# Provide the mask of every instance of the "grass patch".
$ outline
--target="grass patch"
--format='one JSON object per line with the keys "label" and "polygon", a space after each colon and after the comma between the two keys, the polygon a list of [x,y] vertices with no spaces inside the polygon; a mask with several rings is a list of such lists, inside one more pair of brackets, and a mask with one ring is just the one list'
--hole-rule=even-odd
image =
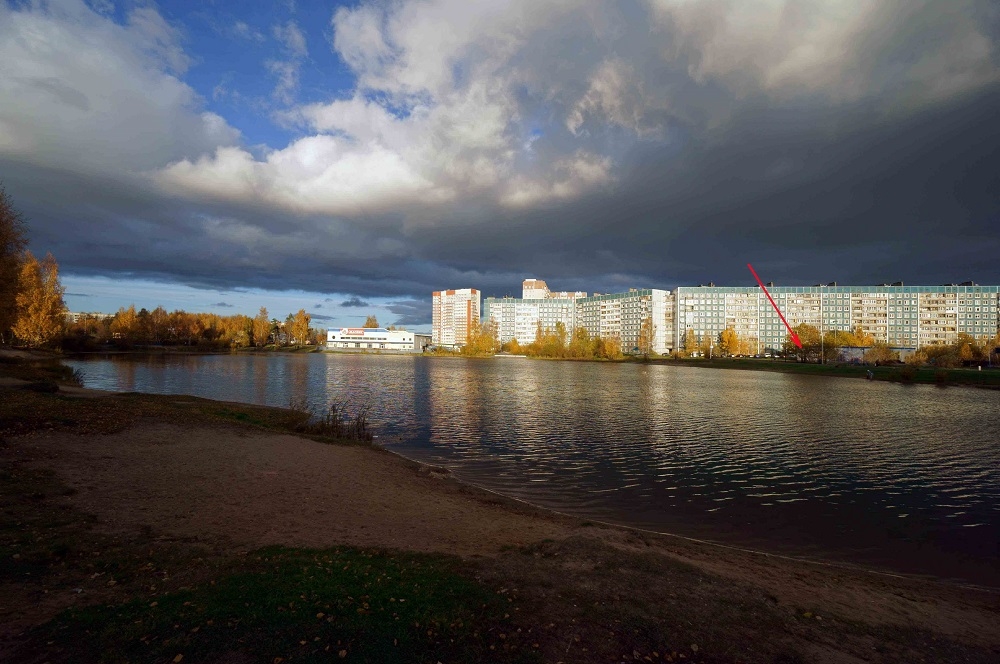
{"label": "grass patch", "polygon": [[42,656],[50,661],[169,661],[182,654],[185,661],[216,661],[224,657],[244,656],[247,661],[327,661],[340,658],[369,662],[480,661],[525,662],[539,661],[533,649],[506,636],[514,631],[505,613],[506,602],[495,593],[461,573],[459,563],[447,557],[341,548],[318,550],[270,548],[247,555],[239,571],[190,589],[164,594],[153,600],[134,599],[123,604],[71,609],[31,635]]}
{"label": "grass patch", "polygon": [[82,386],[82,376],[78,371],[63,364],[55,357],[30,357],[24,358],[0,356],[0,375],[42,384]]}
{"label": "grass patch", "polygon": [[[344,548],[317,550],[270,548],[242,555],[217,551],[200,542],[168,540],[146,529],[138,533],[112,534],[97,528],[95,519],[72,508],[65,499],[72,493],[52,472],[29,468],[3,455],[0,475],[0,616],[38,615],[40,624],[27,632],[16,647],[0,647],[0,660],[16,662],[89,662],[172,661],[180,653],[186,661],[271,662],[281,660],[395,662],[477,661],[538,662],[538,650],[518,635],[507,598],[473,578],[470,565],[454,557]],[[49,619],[31,607],[34,602],[56,597],[61,606],[78,604]]]}

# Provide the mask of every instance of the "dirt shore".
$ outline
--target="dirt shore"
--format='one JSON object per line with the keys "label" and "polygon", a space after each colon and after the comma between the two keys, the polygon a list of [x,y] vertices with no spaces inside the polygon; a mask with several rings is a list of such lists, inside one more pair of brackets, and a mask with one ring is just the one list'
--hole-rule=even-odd
{"label": "dirt shore", "polygon": [[[680,632],[705,626],[681,626],[687,614],[709,622],[719,615],[718,631],[741,631],[720,640],[769,639],[788,644],[800,659],[734,658],[732,642],[714,658],[702,647],[700,658],[709,661],[910,661],[914,653],[927,652],[926,661],[941,661],[928,643],[939,640],[964,661],[1000,661],[1000,596],[994,591],[821,564],[591,524],[530,507],[461,484],[442,469],[427,468],[376,448],[334,445],[245,425],[145,416],[110,434],[88,433],[43,424],[28,434],[9,436],[0,448],[0,461],[18,467],[52,472],[71,489],[57,499],[68,510],[94,515],[100,530],[125,537],[148,532],[166,540],[202,542],[224,552],[246,552],[268,545],[321,548],[342,545],[452,554],[480,562],[483,580],[521,584],[520,594],[537,617],[559,613],[590,630],[603,629],[601,614],[577,621],[578,603],[618,605],[630,612],[628,593],[638,593],[644,615]],[[1,638],[9,639],[31,625],[43,623],[80,598],[37,603],[37,589],[5,583],[8,599],[0,606]],[[762,602],[775,623],[741,624],[753,618],[722,617],[731,602]],[[713,588],[700,607],[682,598],[666,599],[677,589]],[[66,393],[98,404],[115,396],[72,389]],[[602,661],[580,653],[575,659],[568,647],[565,661]]]}

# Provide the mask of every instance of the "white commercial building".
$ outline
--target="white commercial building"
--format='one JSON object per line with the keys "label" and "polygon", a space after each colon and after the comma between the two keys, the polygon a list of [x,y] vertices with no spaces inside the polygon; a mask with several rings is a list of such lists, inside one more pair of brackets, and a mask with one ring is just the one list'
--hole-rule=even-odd
{"label": "white commercial building", "polygon": [[463,346],[467,343],[469,331],[473,324],[480,321],[480,293],[477,289],[468,288],[455,290],[435,291],[432,295],[432,344],[442,346]]}
{"label": "white commercial building", "polygon": [[390,330],[383,328],[343,328],[335,330],[329,330],[327,334],[327,349],[333,351],[374,352],[422,352],[429,341],[428,337],[403,330]]}

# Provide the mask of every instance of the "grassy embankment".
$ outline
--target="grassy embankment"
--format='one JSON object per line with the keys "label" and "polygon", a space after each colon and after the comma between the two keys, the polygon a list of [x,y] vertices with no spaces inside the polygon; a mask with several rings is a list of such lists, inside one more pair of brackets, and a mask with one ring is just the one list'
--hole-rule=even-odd
{"label": "grassy embankment", "polygon": [[[319,550],[268,548],[241,554],[218,546],[212,539],[178,540],[152,532],[117,534],[72,505],[73,490],[34,460],[20,458],[16,436],[57,429],[89,436],[125,430],[149,417],[287,432],[303,428],[302,412],[219,403],[196,398],[117,395],[89,399],[68,397],[56,391],[0,388],[0,626],[0,660],[16,662],[201,662],[365,661],[369,662],[608,661],[806,662],[815,648],[848,653],[869,661],[991,661],[996,652],[979,644],[962,643],[924,629],[889,626],[817,603],[789,604],[754,585],[725,579],[652,551],[646,535],[627,535],[625,549],[582,537],[513,549],[487,560],[341,547]],[[0,373],[48,385],[73,375],[46,363],[3,363]]]}

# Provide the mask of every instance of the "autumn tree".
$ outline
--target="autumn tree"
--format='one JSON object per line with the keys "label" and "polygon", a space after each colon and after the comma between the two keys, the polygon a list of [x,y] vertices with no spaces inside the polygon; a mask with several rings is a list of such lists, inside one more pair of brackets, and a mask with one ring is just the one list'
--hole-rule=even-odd
{"label": "autumn tree", "polygon": [[706,334],[701,337],[698,349],[704,357],[712,357],[714,354],[714,340],[710,334]]}
{"label": "autumn tree", "polygon": [[519,343],[516,338],[502,344],[501,350],[510,354],[517,355],[522,353],[522,349]]}
{"label": "autumn tree", "polygon": [[15,336],[28,346],[33,348],[49,345],[61,336],[65,327],[66,307],[63,298],[64,289],[59,282],[58,273],[58,265],[50,253],[40,263],[29,251],[25,251],[18,279],[19,289],[16,298],[16,318],[12,330]]}
{"label": "autumn tree", "polygon": [[899,357],[898,353],[894,351],[884,342],[875,342],[869,350],[864,353],[864,361],[871,363],[880,364],[898,361]]}
{"label": "autumn tree", "polygon": [[309,328],[311,320],[310,316],[304,309],[300,309],[295,315],[291,322],[290,329],[294,342],[300,345],[307,341]]}
{"label": "autumn tree", "polygon": [[956,348],[959,358],[962,362],[977,361],[983,361],[987,359],[988,353],[985,347],[974,337],[966,333],[959,333],[953,345]]}
{"label": "autumn tree", "polygon": [[25,224],[21,215],[13,206],[11,201],[5,190],[0,186],[0,343],[6,343],[9,339],[8,333],[15,324],[18,314],[17,300],[19,277],[22,266],[22,254],[27,245]]}
{"label": "autumn tree", "polygon": [[783,346],[784,353],[798,358],[799,361],[817,361],[820,355],[821,345],[821,341],[819,329],[806,323],[802,323],[794,328],[793,328],[798,337],[802,347],[800,348],[796,346],[789,335]]}
{"label": "autumn tree", "polygon": [[958,366],[960,362],[957,350],[953,345],[938,344],[926,346],[922,349],[927,356],[928,363],[940,368],[950,368]]}
{"label": "autumn tree", "polygon": [[567,356],[567,344],[568,334],[565,324],[560,321],[556,323],[554,328],[544,328],[539,320],[536,329],[536,337],[534,341],[524,348],[524,352],[529,355],[555,358]]}
{"label": "autumn tree", "polygon": [[121,307],[112,321],[110,328],[113,338],[127,344],[134,343],[137,339],[139,332],[139,322],[137,313],[134,304],[127,308]]}
{"label": "autumn tree", "polygon": [[601,338],[600,351],[599,357],[611,360],[617,360],[623,358],[621,339],[616,335],[612,335],[607,337]]}
{"label": "autumn tree", "polygon": [[683,352],[688,356],[689,356],[698,350],[698,339],[693,329],[688,328],[685,333],[683,345]]}
{"label": "autumn tree", "polygon": [[266,307],[261,307],[257,316],[253,319],[252,328],[252,338],[254,346],[261,347],[266,345],[271,333],[271,324]]}
{"label": "autumn tree", "polygon": [[160,344],[166,339],[169,333],[169,314],[162,305],[158,305],[150,314],[149,320],[150,332],[150,338],[153,343]]}
{"label": "autumn tree", "polygon": [[908,355],[905,360],[906,364],[908,365],[917,367],[926,365],[928,363],[929,357],[925,349],[920,348]]}
{"label": "autumn tree", "polygon": [[854,340],[854,346],[861,347],[870,347],[876,342],[873,336],[865,331],[861,326],[857,326],[853,332]]}
{"label": "autumn tree", "polygon": [[738,354],[746,356],[755,355],[758,353],[759,346],[759,342],[757,338],[752,336],[743,336],[739,336]]}
{"label": "autumn tree", "polygon": [[204,330],[202,322],[196,315],[185,312],[181,310],[174,310],[169,316],[169,325],[177,339],[183,340],[186,345],[190,345],[197,342]]}
{"label": "autumn tree", "polygon": [[651,316],[646,316],[640,325],[637,345],[641,354],[647,356],[653,353],[654,343],[655,339],[656,327]]}
{"label": "autumn tree", "polygon": [[824,342],[827,347],[832,347],[838,349],[845,347],[855,347],[860,345],[855,334],[851,332],[842,330],[832,330],[826,332],[824,336]]}
{"label": "autumn tree", "polygon": [[363,326],[365,328],[379,328],[379,324],[376,315],[368,315],[365,322]]}
{"label": "autumn tree", "polygon": [[719,350],[721,354],[728,355],[734,355],[739,354],[740,346],[740,338],[733,327],[728,327],[719,334]]}
{"label": "autumn tree", "polygon": [[466,344],[462,348],[462,353],[466,355],[478,356],[495,354],[500,346],[498,336],[498,323],[492,318],[485,323],[481,323],[476,318],[471,321]]}
{"label": "autumn tree", "polygon": [[251,342],[253,319],[245,315],[237,314],[236,315],[224,317],[217,317],[218,334],[217,339],[220,343],[224,343],[234,348],[240,348],[249,346]]}
{"label": "autumn tree", "polygon": [[581,359],[593,357],[593,344],[591,336],[588,330],[584,326],[579,326],[575,328],[568,345],[567,352],[569,357]]}

